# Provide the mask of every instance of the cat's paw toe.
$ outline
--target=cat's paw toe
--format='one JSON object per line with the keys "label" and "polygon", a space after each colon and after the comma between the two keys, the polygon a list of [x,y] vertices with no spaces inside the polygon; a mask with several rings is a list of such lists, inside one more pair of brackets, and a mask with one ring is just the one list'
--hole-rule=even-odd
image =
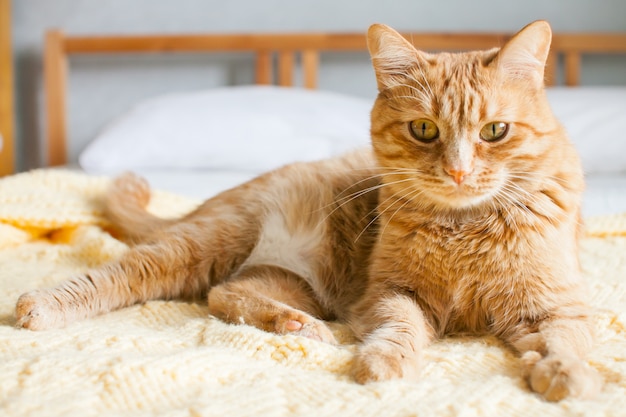
{"label": "cat's paw toe", "polygon": [[37,291],[33,291],[20,296],[17,302],[15,311],[16,317],[16,327],[24,328],[32,330],[42,330],[54,327],[59,327],[63,324],[59,322],[58,312],[50,304],[45,295]]}
{"label": "cat's paw toe", "polygon": [[540,394],[548,401],[559,401],[567,397],[586,398],[591,398],[597,394],[602,385],[602,379],[596,370],[576,358],[565,357],[559,358],[549,356],[539,360],[527,353],[522,359],[525,366],[525,376],[532,390]]}
{"label": "cat's paw toe", "polygon": [[314,322],[305,323],[299,330],[292,332],[295,334],[306,337],[311,339],[320,341],[332,344],[338,344],[332,332],[323,322],[316,321]]}
{"label": "cat's paw toe", "polygon": [[297,320],[286,320],[284,324],[284,329],[289,332],[293,332],[301,330],[303,326],[303,323]]}
{"label": "cat's paw toe", "polygon": [[333,334],[327,326],[322,321],[312,318],[303,316],[301,317],[283,317],[276,321],[276,332],[280,334],[293,334],[328,343],[337,344],[337,342]]}

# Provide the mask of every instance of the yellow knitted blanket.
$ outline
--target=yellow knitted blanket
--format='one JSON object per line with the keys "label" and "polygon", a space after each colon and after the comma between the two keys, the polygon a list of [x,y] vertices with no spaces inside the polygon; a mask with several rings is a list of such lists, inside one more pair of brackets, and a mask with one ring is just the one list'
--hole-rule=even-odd
{"label": "yellow knitted blanket", "polygon": [[[588,360],[607,380],[601,395],[593,401],[568,400],[549,404],[530,392],[521,378],[517,357],[493,337],[451,338],[436,342],[425,350],[428,362],[419,380],[376,383],[363,386],[353,382],[347,373],[356,347],[346,327],[331,324],[341,345],[335,346],[300,337],[272,335],[245,325],[227,325],[209,316],[206,305],[175,301],[153,301],[71,325],[64,329],[37,332],[15,329],[14,304],[21,293],[34,288],[50,286],[78,272],[118,256],[128,247],[104,232],[99,200],[109,180],[67,171],[40,170],[0,179],[0,378],[0,416],[99,416],[118,415],[141,416],[441,416],[626,416],[626,215],[587,220],[588,231],[579,251],[593,304],[598,310],[594,317],[600,341]],[[149,210],[166,217],[190,211],[198,202],[158,192]]]}

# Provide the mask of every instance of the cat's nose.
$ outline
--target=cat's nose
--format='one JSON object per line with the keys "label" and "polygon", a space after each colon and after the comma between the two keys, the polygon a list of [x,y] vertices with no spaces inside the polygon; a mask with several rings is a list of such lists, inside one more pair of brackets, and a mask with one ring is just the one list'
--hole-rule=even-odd
{"label": "cat's nose", "polygon": [[455,182],[459,185],[464,181],[471,172],[471,169],[469,172],[468,170],[446,169],[446,173],[452,177]]}

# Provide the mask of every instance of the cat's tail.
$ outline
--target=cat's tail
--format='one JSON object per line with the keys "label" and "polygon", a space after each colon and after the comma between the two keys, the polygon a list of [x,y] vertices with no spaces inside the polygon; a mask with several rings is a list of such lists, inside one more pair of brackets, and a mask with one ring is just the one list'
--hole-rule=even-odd
{"label": "cat's tail", "polygon": [[146,208],[150,199],[150,188],[146,180],[135,174],[128,172],[121,175],[114,180],[105,197],[105,215],[112,224],[114,231],[119,234],[125,240],[135,243],[147,241],[157,233],[173,223],[174,219],[163,219],[149,213]]}

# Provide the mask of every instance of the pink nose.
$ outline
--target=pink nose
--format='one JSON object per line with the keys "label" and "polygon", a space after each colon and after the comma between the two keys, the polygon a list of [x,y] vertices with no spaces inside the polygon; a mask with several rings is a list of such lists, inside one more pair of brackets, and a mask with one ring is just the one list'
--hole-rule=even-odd
{"label": "pink nose", "polygon": [[471,172],[465,171],[466,170],[447,169],[446,171],[448,175],[450,175],[457,184],[460,185]]}

